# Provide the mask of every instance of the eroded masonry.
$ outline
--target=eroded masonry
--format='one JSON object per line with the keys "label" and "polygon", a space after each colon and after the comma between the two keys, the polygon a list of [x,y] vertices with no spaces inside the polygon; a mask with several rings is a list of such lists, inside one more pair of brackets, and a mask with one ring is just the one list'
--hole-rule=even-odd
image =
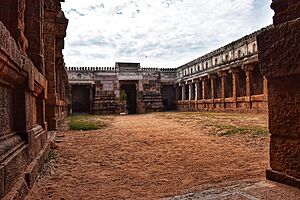
{"label": "eroded masonry", "polygon": [[125,103],[129,113],[144,113],[156,111],[170,110],[191,111],[230,111],[253,112],[267,112],[267,81],[261,74],[259,67],[260,61],[258,57],[257,39],[257,35],[263,31],[272,28],[268,27],[246,36],[223,47],[196,59],[184,65],[177,68],[141,68],[140,63],[116,63],[115,67],[68,67],[68,73],[72,94],[72,113],[82,112],[100,114],[114,113],[114,114],[122,112],[123,108],[121,95],[124,91],[127,97]]}
{"label": "eroded masonry", "polygon": [[32,186],[46,158],[49,151],[49,145],[47,131],[52,130],[56,130],[58,125],[68,113],[67,108],[69,96],[69,88],[67,75],[64,64],[62,52],[68,21],[61,10],[60,0],[6,0],[0,1],[0,198],[6,196],[7,200],[18,196],[22,198]]}

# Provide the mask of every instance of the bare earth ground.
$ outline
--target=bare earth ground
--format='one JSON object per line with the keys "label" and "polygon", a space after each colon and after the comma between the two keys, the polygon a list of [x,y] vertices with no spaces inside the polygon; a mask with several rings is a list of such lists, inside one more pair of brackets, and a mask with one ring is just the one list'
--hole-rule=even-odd
{"label": "bare earth ground", "polygon": [[[27,197],[28,200],[41,199],[155,199],[172,197],[209,189],[209,186],[218,186],[223,188],[238,182],[240,187],[250,186],[265,179],[265,170],[269,164],[268,155],[269,135],[258,132],[267,128],[267,115],[211,113],[158,113],[143,115],[128,115],[105,118],[106,127],[100,130],[92,131],[64,131],[64,142],[58,144],[59,148],[51,156],[56,158],[49,161],[43,175],[34,186]],[[225,132],[229,129],[235,129],[240,127],[249,128],[255,133]],[[194,196],[176,197],[178,199],[196,199],[195,193]]]}

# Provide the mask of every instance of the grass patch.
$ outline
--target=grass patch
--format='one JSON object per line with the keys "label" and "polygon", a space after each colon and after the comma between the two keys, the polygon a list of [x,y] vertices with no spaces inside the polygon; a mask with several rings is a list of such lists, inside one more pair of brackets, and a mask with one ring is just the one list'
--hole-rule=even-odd
{"label": "grass patch", "polygon": [[228,136],[238,134],[248,134],[254,136],[265,136],[269,134],[269,132],[268,128],[259,126],[238,127],[231,125],[218,124],[214,126],[217,128],[220,133],[217,135],[222,136]]}
{"label": "grass patch", "polygon": [[69,126],[70,130],[79,130],[84,131],[93,130],[97,130],[102,128],[106,126],[105,120],[108,118],[106,117],[91,115],[75,115],[70,117],[70,124]]}
{"label": "grass patch", "polygon": [[46,162],[50,162],[48,161],[52,160],[56,158],[55,151],[51,149],[46,159]]}

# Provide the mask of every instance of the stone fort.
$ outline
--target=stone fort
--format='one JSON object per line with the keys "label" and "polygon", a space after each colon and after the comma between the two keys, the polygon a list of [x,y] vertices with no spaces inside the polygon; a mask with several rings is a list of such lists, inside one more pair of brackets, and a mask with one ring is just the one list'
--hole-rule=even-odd
{"label": "stone fort", "polygon": [[168,69],[144,68],[138,63],[116,63],[114,67],[66,67],[62,53],[68,22],[61,9],[61,0],[0,0],[0,7],[0,199],[22,199],[32,187],[49,153],[51,136],[57,129],[69,112],[76,113],[117,114],[125,110],[130,114],[168,110],[191,111],[228,111],[251,112],[269,112],[270,148],[270,168],[265,172],[268,179],[294,186],[300,188],[300,86],[300,2],[296,0],[273,0],[271,7],[275,12],[274,25],[253,33],[177,68]]}

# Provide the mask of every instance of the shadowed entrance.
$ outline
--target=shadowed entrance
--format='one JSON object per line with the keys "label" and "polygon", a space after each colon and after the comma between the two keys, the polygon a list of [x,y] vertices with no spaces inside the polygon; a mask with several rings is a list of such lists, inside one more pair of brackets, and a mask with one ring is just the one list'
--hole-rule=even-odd
{"label": "shadowed entrance", "polygon": [[137,81],[125,81],[121,83],[121,87],[119,88],[125,92],[126,96],[126,107],[128,114],[136,114],[137,112],[137,92],[136,87]]}
{"label": "shadowed entrance", "polygon": [[75,113],[89,113],[90,111],[90,91],[89,86],[83,85],[74,85],[76,86],[72,86],[72,112]]}

